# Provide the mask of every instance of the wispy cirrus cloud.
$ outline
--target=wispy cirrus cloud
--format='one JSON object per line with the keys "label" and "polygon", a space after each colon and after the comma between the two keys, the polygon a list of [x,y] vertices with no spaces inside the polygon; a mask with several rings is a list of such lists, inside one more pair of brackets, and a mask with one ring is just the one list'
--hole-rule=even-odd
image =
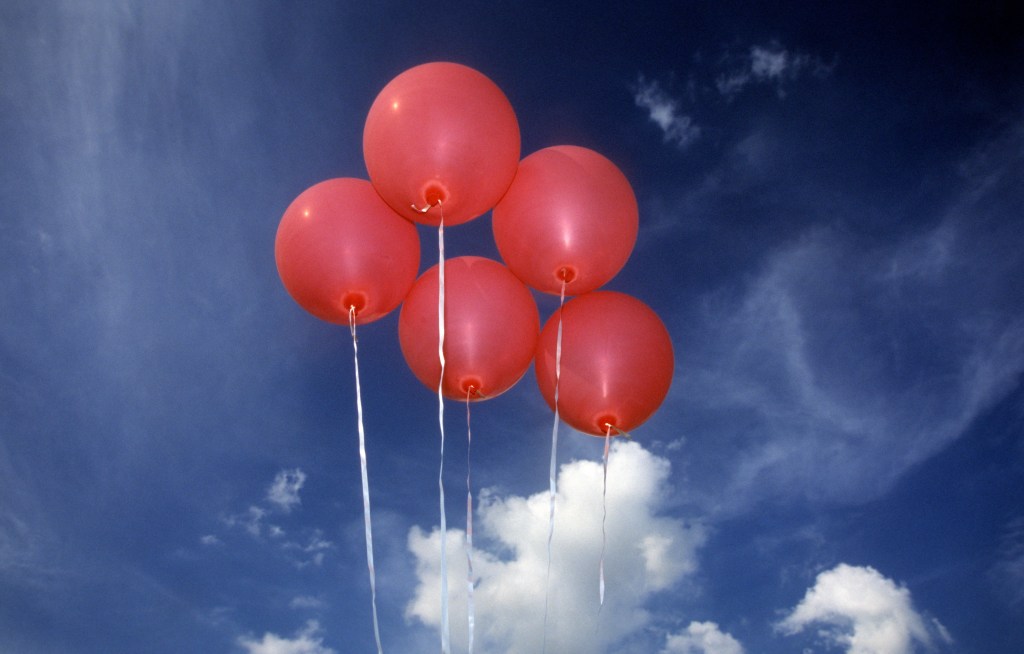
{"label": "wispy cirrus cloud", "polygon": [[752,45],[744,56],[728,56],[724,59],[730,63],[729,70],[720,74],[716,79],[715,85],[720,93],[730,99],[738,94],[751,84],[773,84],[779,97],[785,97],[785,85],[807,74],[820,78],[831,73],[832,67],[816,56],[790,50],[777,41],[772,41],[765,45]]}
{"label": "wispy cirrus cloud", "polygon": [[630,88],[636,105],[646,111],[650,120],[660,128],[664,141],[684,150],[701,138],[703,129],[694,116],[706,105],[720,105],[723,99],[731,101],[751,85],[773,85],[779,98],[786,97],[786,87],[799,78],[809,75],[818,78],[829,76],[835,64],[827,64],[817,56],[789,49],[776,40],[763,45],[753,45],[741,55],[726,51],[710,69],[702,67],[691,75],[684,94],[668,92],[657,79],[649,80],[642,73]]}
{"label": "wispy cirrus cloud", "polygon": [[322,598],[306,595],[301,595],[293,598],[289,603],[289,607],[296,610],[305,609],[321,609],[326,606],[326,602]]}
{"label": "wispy cirrus cloud", "polygon": [[680,351],[680,368],[690,371],[673,386],[673,396],[686,410],[694,441],[705,438],[693,454],[701,461],[690,468],[694,492],[707,494],[708,506],[742,510],[752,503],[802,497],[857,503],[884,493],[907,469],[938,452],[966,432],[975,419],[1016,388],[1024,368],[1024,314],[1014,282],[1024,271],[1014,220],[1024,196],[1018,183],[1024,167],[1024,130],[1016,130],[966,164],[963,185],[932,224],[881,243],[857,236],[840,226],[813,226],[766,255],[762,264],[744,283],[714,290],[680,316],[676,329],[691,347]]}
{"label": "wispy cirrus cloud", "polygon": [[928,619],[915,609],[908,589],[883,576],[873,568],[840,564],[834,568],[819,574],[814,584],[799,603],[777,626],[783,634],[792,635],[802,632],[813,626],[826,645],[844,647],[847,654],[911,654],[916,643],[931,647],[938,641],[949,644],[952,640],[947,630],[936,619]]}
{"label": "wispy cirrus cloud", "polygon": [[1024,515],[1011,520],[1005,527],[1001,540],[999,558],[990,572],[990,576],[1011,607],[1024,611]]}
{"label": "wispy cirrus cloud", "polygon": [[319,529],[314,529],[304,543],[293,541],[286,541],[282,546],[284,550],[289,551],[297,555],[294,564],[300,569],[311,565],[318,566],[322,565],[327,551],[334,549],[334,543],[325,539]]}
{"label": "wispy cirrus cloud", "polygon": [[634,88],[634,100],[637,106],[648,111],[650,120],[656,124],[662,131],[665,142],[673,143],[681,149],[685,149],[700,137],[701,131],[700,127],[695,124],[690,116],[681,112],[680,101],[667,94],[656,80],[648,81],[641,75]]}
{"label": "wispy cirrus cloud", "polygon": [[[323,564],[326,554],[335,547],[334,543],[324,538],[321,530],[304,526],[284,528],[278,521],[291,519],[290,515],[278,515],[278,520],[271,522],[275,513],[291,514],[295,508],[301,505],[299,493],[307,478],[302,469],[285,469],[277,473],[262,502],[251,505],[244,511],[223,516],[220,521],[230,529],[241,529],[258,542],[271,543],[291,561],[293,565],[300,569],[310,566],[319,566]],[[224,543],[217,534],[206,534],[200,538],[200,544],[207,546]]]}
{"label": "wispy cirrus cloud", "polygon": [[[737,303],[706,304],[702,351],[688,353],[690,375],[678,386],[700,405],[693,412],[729,418],[719,429],[737,420],[760,435],[743,446],[733,468],[730,502],[795,493],[858,501],[886,489],[907,467],[937,451],[963,433],[973,418],[1012,388],[1024,367],[1024,319],[1011,308],[987,307],[972,295],[955,251],[955,239],[939,230],[905,247],[930,253],[926,259],[900,252],[862,253],[834,232],[816,231],[777,256]],[[933,372],[921,377],[921,365]]]}
{"label": "wispy cirrus cloud", "polygon": [[243,529],[253,537],[260,537],[264,530],[263,519],[266,514],[266,510],[256,505],[251,505],[243,512],[227,516],[222,519],[225,525],[232,528],[239,527]]}

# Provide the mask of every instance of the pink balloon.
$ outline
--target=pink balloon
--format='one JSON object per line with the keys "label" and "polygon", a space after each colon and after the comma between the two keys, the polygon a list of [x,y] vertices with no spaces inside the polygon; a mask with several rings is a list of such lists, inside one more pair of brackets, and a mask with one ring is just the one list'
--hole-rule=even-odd
{"label": "pink balloon", "polygon": [[[468,392],[472,401],[495,397],[514,385],[524,374],[533,358],[539,329],[538,311],[530,291],[500,263],[483,257],[467,256],[447,260],[445,268],[445,366],[443,394],[452,399],[465,400]],[[440,363],[438,357],[438,265],[427,270],[415,283],[404,302],[399,319],[399,336],[402,352],[412,372],[426,387],[437,390],[440,374]]]}
{"label": "pink balloon", "polygon": [[634,247],[638,230],[638,206],[629,182],[619,169],[605,157],[589,149],[565,145],[542,149],[523,159],[511,187],[493,211],[493,233],[501,257],[509,268],[528,285],[540,291],[559,295],[565,278],[567,295],[580,295],[602,286],[621,270]]}
{"label": "pink balloon", "polygon": [[419,264],[419,239],[415,226],[398,215],[383,202],[368,181],[349,178],[338,178],[321,182],[302,192],[285,211],[278,228],[275,243],[275,257],[279,274],[286,289],[295,301],[314,316],[332,323],[348,324],[349,307],[356,306],[356,323],[367,323],[379,319],[399,305],[414,281]]}
{"label": "pink balloon", "polygon": [[[414,67],[400,74],[385,86],[372,104],[364,127],[363,152],[370,179],[380,195],[398,213],[411,220],[435,226],[439,224],[442,209],[447,226],[466,222],[490,210],[507,190],[515,174],[520,154],[520,132],[513,108],[504,94],[490,79],[473,69],[456,63],[436,62]],[[424,215],[411,207],[433,207]]]}
{"label": "pink balloon", "polygon": [[[559,393],[559,413],[566,423],[583,433],[604,436],[608,424],[628,432],[646,421],[662,403],[670,387],[674,369],[674,355],[669,333],[654,311],[641,301],[625,294],[608,291],[596,291],[571,300],[562,307],[563,336]],[[557,311],[545,324],[538,343],[535,364],[536,375],[541,394],[553,409],[558,316]]]}

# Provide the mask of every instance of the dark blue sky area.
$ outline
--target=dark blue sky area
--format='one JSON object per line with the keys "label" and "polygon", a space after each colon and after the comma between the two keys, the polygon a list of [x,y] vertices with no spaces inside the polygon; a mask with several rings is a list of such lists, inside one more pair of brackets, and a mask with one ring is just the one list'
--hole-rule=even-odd
{"label": "dark blue sky area", "polygon": [[[606,541],[601,540],[602,441],[560,426],[559,489],[550,577],[546,573],[552,415],[530,370],[510,392],[473,406],[475,652],[523,654],[546,652],[640,654],[1011,652],[1024,650],[1024,228],[1024,10],[1016,3],[834,3],[804,7],[741,3],[379,3],[23,2],[0,4],[0,651],[23,654],[187,651],[250,654],[318,654],[375,651],[364,537],[351,342],[347,328],[319,321],[291,301],[274,266],[274,238],[283,212],[301,191],[329,177],[364,178],[362,127],[376,94],[401,71],[429,61],[455,61],[484,72],[505,92],[519,119],[523,156],[552,145],[581,145],[605,155],[628,176],[640,208],[639,236],[630,260],[606,288],[640,297],[662,318],[673,340],[676,376],[660,411],[612,448],[608,473]],[[383,651],[437,652],[441,631],[437,397],[410,373],[398,348],[398,312],[359,328],[359,348]],[[445,466],[451,652],[467,652],[465,408],[447,402]],[[487,215],[446,230],[446,254],[498,257]],[[421,273],[437,261],[436,231],[420,226]],[[557,309],[557,298],[534,293],[543,323]],[[598,572],[604,542],[607,598],[598,612]]]}

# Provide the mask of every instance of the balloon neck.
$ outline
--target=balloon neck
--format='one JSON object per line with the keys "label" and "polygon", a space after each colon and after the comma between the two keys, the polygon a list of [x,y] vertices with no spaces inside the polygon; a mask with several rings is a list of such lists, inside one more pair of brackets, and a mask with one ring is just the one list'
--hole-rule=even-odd
{"label": "balloon neck", "polygon": [[475,377],[465,377],[460,380],[459,388],[468,397],[484,397],[480,390],[481,388],[481,383],[479,379]]}
{"label": "balloon neck", "polygon": [[574,266],[564,266],[559,268],[555,275],[558,280],[567,284],[575,280],[577,276],[577,272]]}
{"label": "balloon neck", "polygon": [[357,292],[348,292],[343,297],[341,301],[342,307],[347,311],[354,311],[357,315],[367,306],[367,298],[363,293]]}
{"label": "balloon neck", "polygon": [[448,202],[449,194],[445,186],[436,181],[432,181],[422,187],[420,195],[424,206],[421,208],[415,204],[411,205],[413,209],[421,213],[425,213],[435,206],[441,206]]}
{"label": "balloon neck", "polygon": [[599,429],[602,434],[609,430],[611,431],[612,435],[617,435],[619,431],[616,426],[616,418],[611,415],[605,415],[598,418],[596,422]]}
{"label": "balloon neck", "polygon": [[445,189],[439,186],[431,185],[426,190],[424,193],[424,198],[429,205],[433,206],[447,201],[447,193]]}

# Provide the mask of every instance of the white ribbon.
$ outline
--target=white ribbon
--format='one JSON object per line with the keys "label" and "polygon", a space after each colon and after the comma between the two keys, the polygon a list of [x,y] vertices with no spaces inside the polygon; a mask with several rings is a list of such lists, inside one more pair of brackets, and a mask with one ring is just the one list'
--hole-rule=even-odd
{"label": "white ribbon", "polygon": [[467,609],[468,631],[468,654],[473,652],[475,625],[474,602],[474,578],[472,553],[473,549],[473,501],[471,487],[471,447],[472,443],[471,426],[470,399],[471,387],[466,396],[467,450],[467,475],[466,479],[467,493],[467,509],[465,546],[468,566],[467,581]]}
{"label": "white ribbon", "polygon": [[554,418],[552,432],[549,474],[549,530],[547,542],[547,568],[545,582],[545,601],[542,643],[542,652],[546,652],[546,637],[549,608],[549,584],[552,556],[552,545],[555,522],[555,513],[557,489],[557,450],[559,418],[559,391],[563,328],[562,313],[565,298],[566,282],[563,277],[561,286],[556,341],[554,400]]}
{"label": "white ribbon", "polygon": [[606,543],[607,494],[607,486],[608,464],[611,432],[613,428],[611,424],[606,424],[606,429],[603,458],[602,521],[602,544],[599,568],[599,587],[600,607],[603,607],[605,592],[605,579],[604,570]]}
{"label": "white ribbon", "polygon": [[[444,221],[442,209],[438,231],[439,261],[438,324],[439,339],[438,344],[438,353],[441,370],[438,388],[440,440],[440,468],[438,477],[440,501],[441,557],[441,644],[442,654],[450,654],[450,636],[446,545],[447,547],[445,499],[443,479],[445,434],[444,429],[444,412],[443,387],[445,364],[444,348],[445,328],[445,266],[444,243]],[[438,201],[439,209],[442,204]]]}
{"label": "white ribbon", "polygon": [[365,448],[365,439],[359,370],[355,315],[355,306],[350,306],[349,311],[349,325],[353,343],[358,429],[359,451],[361,472],[365,541],[371,593],[373,624],[378,654],[383,654],[379,628],[376,601],[376,594],[375,571],[372,538],[372,526],[368,480],[367,460]]}

